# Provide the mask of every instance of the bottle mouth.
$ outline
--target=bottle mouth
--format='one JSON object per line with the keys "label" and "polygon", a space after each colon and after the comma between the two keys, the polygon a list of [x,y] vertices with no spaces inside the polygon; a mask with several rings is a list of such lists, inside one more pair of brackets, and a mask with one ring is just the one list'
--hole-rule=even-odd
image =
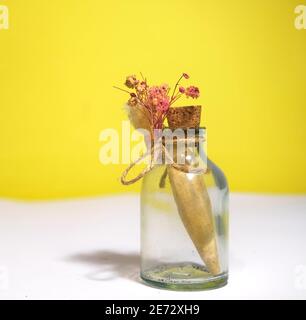
{"label": "bottle mouth", "polygon": [[172,129],[168,126],[165,126],[162,130],[163,133],[165,130],[170,131],[173,133],[176,132],[184,132],[184,134],[205,134],[206,130],[206,128],[205,126],[195,127],[180,128]]}
{"label": "bottle mouth", "polygon": [[157,129],[157,131],[154,131],[154,136],[153,140],[157,140],[162,139],[163,141],[168,140],[174,139],[177,140],[186,139],[201,138],[201,139],[205,137],[206,133],[206,127],[201,127],[191,128],[193,127],[187,128],[180,128],[172,129],[169,127],[165,127],[162,129]]}
{"label": "bottle mouth", "polygon": [[206,130],[206,127],[205,126],[193,127],[188,127],[184,128],[186,127],[172,129],[168,126],[164,126],[164,129],[168,129],[174,131],[178,129],[184,130],[193,129],[197,130],[198,129],[202,129]]}
{"label": "bottle mouth", "polygon": [[154,145],[158,145],[160,143],[167,145],[181,143],[189,145],[193,144],[198,147],[200,141],[205,141],[206,129],[205,127],[189,128],[183,128],[171,129],[168,127],[164,127],[164,129],[160,129],[156,132],[152,141]]}

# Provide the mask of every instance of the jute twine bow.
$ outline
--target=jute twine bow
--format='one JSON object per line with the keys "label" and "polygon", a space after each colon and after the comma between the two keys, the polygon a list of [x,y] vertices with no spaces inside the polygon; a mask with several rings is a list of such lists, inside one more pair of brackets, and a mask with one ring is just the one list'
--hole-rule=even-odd
{"label": "jute twine bow", "polygon": [[[158,155],[162,152],[164,152],[165,158],[167,165],[170,165],[176,169],[183,172],[188,173],[202,173],[207,171],[203,168],[193,168],[189,165],[185,164],[179,164],[175,162],[165,146],[162,142],[160,137],[157,142],[159,143],[153,145],[145,154],[141,156],[130,164],[121,175],[121,183],[125,185],[129,185],[134,183],[141,179],[155,167],[160,164],[154,163],[154,155]],[[126,178],[130,170],[138,163],[150,155],[151,159],[149,165],[145,168],[135,177],[129,180]],[[194,136],[196,137],[177,138],[177,142],[193,143],[197,143],[206,140],[202,137]]]}

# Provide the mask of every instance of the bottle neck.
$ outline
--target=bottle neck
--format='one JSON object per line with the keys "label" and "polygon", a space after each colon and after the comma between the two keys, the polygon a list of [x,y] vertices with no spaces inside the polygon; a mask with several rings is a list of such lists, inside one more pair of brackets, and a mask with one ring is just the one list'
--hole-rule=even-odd
{"label": "bottle neck", "polygon": [[158,136],[155,137],[154,144],[157,150],[162,150],[164,151],[158,154],[158,160],[165,164],[168,164],[169,159],[176,163],[184,165],[190,165],[191,163],[198,162],[198,159],[204,154],[205,128],[180,128],[173,130],[166,128],[164,130],[160,131]]}

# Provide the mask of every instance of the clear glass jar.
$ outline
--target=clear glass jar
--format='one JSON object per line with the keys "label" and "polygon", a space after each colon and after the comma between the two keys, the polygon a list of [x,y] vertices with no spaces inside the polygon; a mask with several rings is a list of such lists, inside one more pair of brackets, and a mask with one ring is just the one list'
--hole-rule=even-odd
{"label": "clear glass jar", "polygon": [[[206,158],[201,140],[185,152],[177,155],[186,158],[186,162],[200,164],[206,169],[202,172],[180,172],[171,165],[163,163],[154,167],[152,171],[145,175],[142,182],[141,199],[141,277],[147,284],[158,287],[175,290],[193,290],[217,288],[226,285],[228,277],[228,187],[226,179],[223,173],[213,162]],[[205,136],[204,128],[197,131],[196,138]]]}

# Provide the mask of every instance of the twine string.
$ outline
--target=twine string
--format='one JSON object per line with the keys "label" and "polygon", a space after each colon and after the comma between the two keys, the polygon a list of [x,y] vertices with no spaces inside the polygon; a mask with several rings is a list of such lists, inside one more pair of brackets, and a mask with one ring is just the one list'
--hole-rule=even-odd
{"label": "twine string", "polygon": [[[129,185],[134,183],[141,179],[148,173],[153,170],[154,167],[160,165],[153,162],[153,158],[154,160],[154,155],[158,155],[162,152],[164,153],[166,162],[169,165],[182,172],[187,173],[202,173],[206,171],[204,168],[193,168],[189,165],[185,164],[179,164],[175,162],[165,146],[161,141],[162,138],[158,138],[158,143],[153,145],[145,154],[141,156],[130,164],[124,171],[121,176],[121,183],[125,185]],[[146,167],[135,177],[127,181],[127,176],[130,170],[137,164],[144,159],[150,155],[151,157],[150,162],[147,167]],[[190,143],[190,142],[197,143],[205,140],[204,137],[200,137],[196,136],[197,137],[177,138],[177,142],[181,142]]]}

